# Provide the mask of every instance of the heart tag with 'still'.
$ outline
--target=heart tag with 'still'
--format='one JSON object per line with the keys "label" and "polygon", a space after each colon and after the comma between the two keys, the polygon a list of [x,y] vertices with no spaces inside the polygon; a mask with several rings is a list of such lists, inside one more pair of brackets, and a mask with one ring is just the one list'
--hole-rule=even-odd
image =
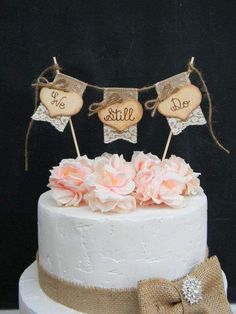
{"label": "heart tag with 'still'", "polygon": [[202,99],[202,95],[199,89],[199,88],[194,85],[190,84],[187,85],[182,87],[173,92],[169,97],[162,101],[158,104],[158,111],[163,115],[169,118],[178,118],[184,121],[188,119],[189,115],[200,105]]}
{"label": "heart tag with 'still'", "polygon": [[118,132],[122,132],[129,128],[129,127],[134,125],[138,123],[141,119],[143,114],[143,109],[141,104],[136,99],[128,98],[129,99],[122,100],[118,102],[108,106],[98,111],[98,116],[102,123],[113,128]]}

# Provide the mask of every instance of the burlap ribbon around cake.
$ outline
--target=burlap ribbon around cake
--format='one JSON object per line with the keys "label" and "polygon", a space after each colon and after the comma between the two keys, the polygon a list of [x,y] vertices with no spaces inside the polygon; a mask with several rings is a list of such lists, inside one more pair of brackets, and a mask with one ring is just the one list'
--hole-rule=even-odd
{"label": "burlap ribbon around cake", "polygon": [[109,289],[84,286],[64,281],[48,273],[38,264],[40,286],[47,295],[53,300],[77,311],[89,314],[167,314],[179,314],[183,313],[192,314],[225,314],[232,313],[227,298],[225,294],[221,268],[218,260],[216,256],[210,258],[195,268],[185,277],[174,281],[170,281],[163,279],[148,279],[139,281],[137,288],[123,289]]}

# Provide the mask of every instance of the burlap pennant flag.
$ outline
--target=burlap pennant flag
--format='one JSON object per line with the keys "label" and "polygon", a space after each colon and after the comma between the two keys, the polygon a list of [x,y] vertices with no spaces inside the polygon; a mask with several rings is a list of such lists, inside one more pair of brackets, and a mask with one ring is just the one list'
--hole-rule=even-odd
{"label": "burlap pennant flag", "polygon": [[[43,103],[41,102],[34,114],[33,113],[32,118],[33,120],[42,121],[48,122],[55,127],[58,131],[63,132],[66,126],[70,119],[70,115],[63,115],[53,116],[49,114],[49,111]],[[61,73],[57,73],[55,77],[53,82],[61,81],[65,81],[67,91],[76,93],[82,97],[83,94],[86,88],[87,84],[81,81]]]}
{"label": "burlap pennant flag", "polygon": [[137,124],[141,119],[143,114],[143,110],[142,106],[138,101],[138,90],[134,88],[105,88],[104,90],[103,101],[99,103],[94,103],[90,105],[89,110],[90,111],[89,115],[94,115],[92,114],[97,113],[99,118],[104,125],[104,143],[110,143],[117,140],[121,139],[133,143],[137,143]]}
{"label": "burlap pennant flag", "polygon": [[[192,111],[186,120],[178,119],[180,118],[171,117],[167,117],[167,120],[171,130],[174,135],[178,135],[179,134],[187,127],[193,125],[203,125],[207,123],[207,122],[199,105],[197,108]],[[166,88],[166,86],[170,86],[171,90],[170,89],[170,94],[166,96],[170,96],[172,92],[176,90],[176,89],[180,89],[191,84],[191,83],[188,72],[181,72],[183,73],[178,74],[155,84],[156,92],[157,90],[158,98],[163,98],[163,92],[165,92]],[[157,106],[157,110],[159,111],[158,108]]]}

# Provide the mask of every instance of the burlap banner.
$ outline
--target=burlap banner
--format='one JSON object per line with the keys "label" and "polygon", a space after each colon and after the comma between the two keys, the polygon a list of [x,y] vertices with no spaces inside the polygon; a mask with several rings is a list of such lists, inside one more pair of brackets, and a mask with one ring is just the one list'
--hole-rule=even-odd
{"label": "burlap banner", "polygon": [[200,313],[225,314],[232,313],[224,290],[224,286],[221,268],[218,260],[215,256],[210,258],[195,268],[185,277],[178,280],[172,281],[157,278],[144,280],[139,281],[137,288],[123,289],[109,289],[85,286],[64,281],[48,273],[38,264],[40,286],[47,295],[53,300],[77,311],[89,314],[163,314],[173,314],[184,313],[193,314]]}

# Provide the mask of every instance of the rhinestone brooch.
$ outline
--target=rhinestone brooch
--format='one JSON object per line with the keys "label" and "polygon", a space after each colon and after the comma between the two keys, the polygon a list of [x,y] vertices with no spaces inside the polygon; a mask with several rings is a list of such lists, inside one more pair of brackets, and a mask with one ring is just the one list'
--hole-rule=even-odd
{"label": "rhinestone brooch", "polygon": [[189,302],[191,305],[199,303],[199,302],[202,298],[202,284],[200,280],[199,280],[195,277],[188,277],[184,280],[181,291],[183,295],[185,300]]}

